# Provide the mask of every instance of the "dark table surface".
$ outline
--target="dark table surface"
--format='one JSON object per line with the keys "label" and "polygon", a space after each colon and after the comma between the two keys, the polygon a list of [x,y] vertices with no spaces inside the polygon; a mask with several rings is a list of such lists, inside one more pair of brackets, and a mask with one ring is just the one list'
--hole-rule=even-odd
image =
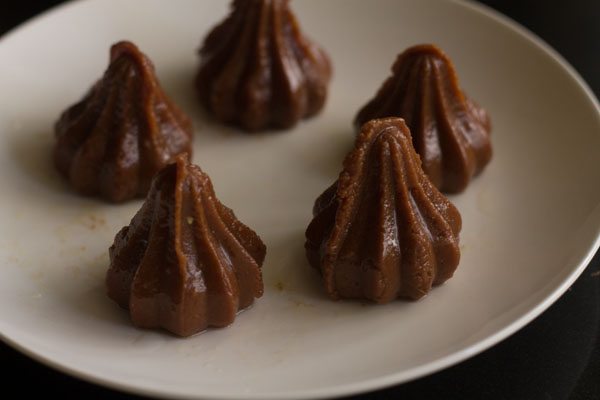
{"label": "dark table surface", "polygon": [[[350,399],[387,399],[391,398],[414,399],[566,399],[574,400],[600,399],[600,251],[573,286],[551,307],[539,317],[515,334],[492,348],[462,363],[430,376],[387,389],[354,397]],[[600,0],[483,0],[482,2],[520,22],[546,41],[567,59],[589,84],[597,97],[600,93]],[[45,395],[73,398],[133,399],[137,397],[102,388],[59,373],[31,360],[0,342],[0,357],[4,371],[1,381],[4,394],[14,391],[22,396],[36,394],[42,391]],[[8,30],[60,1],[52,0],[4,0],[0,14],[0,35]],[[23,385],[23,380],[32,384]]]}

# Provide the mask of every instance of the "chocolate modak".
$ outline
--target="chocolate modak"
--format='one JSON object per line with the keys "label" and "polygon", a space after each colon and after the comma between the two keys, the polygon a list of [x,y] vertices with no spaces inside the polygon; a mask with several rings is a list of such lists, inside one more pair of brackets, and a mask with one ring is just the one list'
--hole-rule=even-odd
{"label": "chocolate modak", "polygon": [[112,45],[110,52],[110,63],[104,75],[89,91],[82,100],[67,109],[55,125],[56,141],[54,152],[54,161],[58,170],[79,193],[86,195],[96,195],[113,202],[121,202],[132,198],[146,196],[153,176],[162,168],[173,161],[178,154],[191,152],[192,127],[189,119],[164,93],[155,75],[153,64],[133,43],[123,41]]}
{"label": "chocolate modak", "polygon": [[215,194],[210,178],[197,166],[189,163],[185,154],[177,157],[176,162],[167,166],[156,175],[144,204],[128,225],[118,233],[110,250],[110,266],[106,278],[108,296],[129,312],[134,325],[143,328],[163,328],[179,336],[188,336],[211,327],[223,327],[233,323],[237,313],[253,304],[254,299],[263,295],[261,268],[266,252],[265,246],[257,234],[237,219],[232,211],[219,202]]}
{"label": "chocolate modak", "polygon": [[269,129],[286,129],[292,127],[301,119],[313,116],[323,108],[327,94],[327,88],[331,74],[330,60],[324,50],[306,38],[301,31],[296,18],[290,9],[288,0],[234,0],[228,17],[211,31],[205,39],[200,51],[201,65],[196,80],[196,87],[201,101],[209,113],[222,122],[240,127],[248,132]]}
{"label": "chocolate modak", "polygon": [[408,49],[399,55],[392,68],[392,76],[387,79],[374,97],[361,109],[356,117],[355,122],[358,128],[371,119],[394,116],[403,118],[410,129],[414,146],[422,161],[423,168],[435,186],[443,192],[454,193],[463,191],[473,177],[480,173],[489,162],[493,153],[490,140],[491,123],[487,112],[468,98],[459,87],[458,78],[451,60],[435,45],[418,45]]}
{"label": "chocolate modak", "polygon": [[452,276],[459,262],[459,232],[461,228],[461,215],[450,201],[437,190],[421,168],[419,157],[412,146],[410,131],[400,117],[371,120],[363,126],[353,149],[346,157],[338,180],[317,199],[313,211],[314,217],[307,229],[305,249],[309,263],[321,273],[326,292],[333,299],[347,298],[368,300],[378,303],[387,303],[397,298],[418,299],[427,294],[433,286],[442,284]]}

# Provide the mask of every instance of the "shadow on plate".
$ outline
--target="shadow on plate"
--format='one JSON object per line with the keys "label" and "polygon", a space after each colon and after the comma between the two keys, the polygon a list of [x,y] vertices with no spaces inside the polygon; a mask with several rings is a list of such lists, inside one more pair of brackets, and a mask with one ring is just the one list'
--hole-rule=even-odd
{"label": "shadow on plate", "polygon": [[44,204],[47,209],[54,207],[61,209],[67,208],[72,210],[79,206],[83,210],[103,204],[100,199],[80,195],[71,188],[67,181],[56,169],[53,162],[54,136],[52,130],[27,134],[12,135],[7,142],[9,158],[14,162],[15,168],[20,173],[14,174],[16,178],[11,187],[16,188],[29,199],[33,199]]}
{"label": "shadow on plate", "polygon": [[308,263],[305,256],[304,244],[305,242],[304,230],[299,230],[290,236],[280,238],[277,242],[268,244],[266,264],[263,268],[263,273],[265,288],[265,292],[284,293],[289,294],[306,299],[313,299],[316,301],[327,300],[318,271],[314,270]]}
{"label": "shadow on plate", "polygon": [[[131,325],[127,311],[122,309],[107,296],[105,285],[105,275],[109,265],[108,250],[105,255],[101,255],[86,263],[80,266],[80,276],[67,276],[66,273],[64,279],[57,281],[55,284],[63,287],[56,287],[53,291],[57,298],[65,308],[73,311],[77,314],[85,318],[98,320],[111,325],[121,325],[126,327]],[[80,290],[69,288],[72,285],[81,285]]]}
{"label": "shadow on plate", "polygon": [[[315,143],[312,141],[304,141],[301,145],[294,148],[292,154],[297,161],[298,167],[308,171],[314,171],[315,174],[324,175],[331,178],[331,184],[338,176],[342,168],[345,157],[353,148],[355,137],[354,132],[350,129],[344,129],[340,131],[327,131],[325,127],[323,132],[319,132],[326,138]],[[319,125],[315,124],[315,130]],[[327,188],[323,186],[323,191]],[[318,149],[314,148],[319,145]]]}
{"label": "shadow on plate", "polygon": [[71,192],[67,183],[54,167],[53,160],[54,135],[50,129],[48,131],[25,134],[14,135],[8,142],[8,148],[10,156],[20,170],[30,177],[37,190],[42,189],[51,189],[59,193]]}

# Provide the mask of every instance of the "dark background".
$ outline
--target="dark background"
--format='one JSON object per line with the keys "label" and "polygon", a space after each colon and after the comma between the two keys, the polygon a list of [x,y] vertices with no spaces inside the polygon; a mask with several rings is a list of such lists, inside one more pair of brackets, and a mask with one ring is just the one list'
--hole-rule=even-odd
{"label": "dark background", "polygon": [[[399,386],[351,398],[352,400],[365,399],[508,399],[513,400],[562,399],[577,400],[600,399],[600,253],[598,253],[579,279],[552,307],[519,332],[485,352],[458,365],[433,375]],[[480,2],[488,5],[509,16],[524,25],[546,41],[567,59],[589,84],[598,98],[600,91],[600,0],[545,1],[541,0],[485,0]],[[0,343],[0,359],[3,371],[1,388],[3,393],[17,393],[25,397],[43,392],[45,397],[124,399],[139,398],[98,387],[67,376],[43,366]],[[0,34],[61,1],[51,0],[3,0],[0,12]]]}

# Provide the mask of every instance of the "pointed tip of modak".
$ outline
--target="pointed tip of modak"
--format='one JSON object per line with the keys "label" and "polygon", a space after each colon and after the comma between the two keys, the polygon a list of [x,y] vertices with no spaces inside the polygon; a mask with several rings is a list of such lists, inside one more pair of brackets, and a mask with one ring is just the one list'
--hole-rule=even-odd
{"label": "pointed tip of modak", "polygon": [[434,60],[443,64],[449,70],[450,74],[449,79],[457,85],[458,78],[453,63],[446,53],[441,48],[434,44],[418,44],[408,48],[398,55],[397,58],[392,67],[392,72],[397,75],[404,66],[407,60],[412,60],[412,63],[418,63],[418,60]]}
{"label": "pointed tip of modak", "polygon": [[122,56],[132,56],[136,57],[140,56],[144,56],[142,52],[139,49],[137,45],[130,41],[126,40],[121,40],[111,45],[110,52],[111,60],[114,60]]}
{"label": "pointed tip of modak", "polygon": [[426,55],[430,55],[440,57],[447,58],[447,56],[441,48],[435,44],[426,43],[424,44],[418,44],[410,47],[404,50],[403,54],[411,54]]}
{"label": "pointed tip of modak", "polygon": [[410,130],[403,119],[398,117],[385,117],[387,118],[382,118],[370,120],[363,124],[357,138],[357,144],[365,142],[372,143],[384,141],[390,138],[404,138],[412,143],[412,140]]}
{"label": "pointed tip of modak", "polygon": [[190,164],[191,162],[191,156],[189,152],[185,152],[178,154],[175,158],[174,163],[176,164],[177,168],[182,168]]}
{"label": "pointed tip of modak", "polygon": [[137,45],[130,41],[126,40],[122,40],[113,44],[110,49],[110,63],[112,64],[121,59],[126,59],[141,68],[149,70],[153,72],[154,70],[154,66],[151,60],[141,51]]}
{"label": "pointed tip of modak", "polygon": [[173,160],[159,171],[155,176],[153,180],[153,186],[161,186],[166,182],[176,179],[178,182],[186,179],[192,167],[195,170],[202,172],[199,167],[191,162],[191,157],[188,152],[184,152],[175,156]]}
{"label": "pointed tip of modak", "polygon": [[364,123],[361,127],[359,135],[371,135],[375,132],[379,132],[381,133],[387,129],[394,128],[399,131],[410,136],[410,131],[406,124],[404,119],[399,117],[384,117],[370,120]]}

